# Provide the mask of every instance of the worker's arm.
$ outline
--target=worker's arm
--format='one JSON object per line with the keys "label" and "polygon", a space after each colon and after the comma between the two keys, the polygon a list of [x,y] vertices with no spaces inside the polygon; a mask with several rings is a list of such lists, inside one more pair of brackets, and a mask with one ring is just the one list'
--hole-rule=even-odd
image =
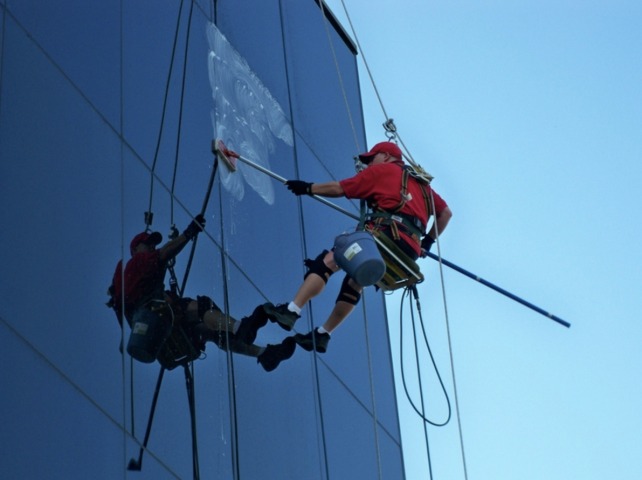
{"label": "worker's arm", "polygon": [[317,195],[327,197],[340,197],[345,196],[344,190],[338,181],[329,181],[331,182],[319,183],[313,183],[310,189],[312,195]]}
{"label": "worker's arm", "polygon": [[452,211],[447,207],[435,216],[435,220],[429,232],[423,238],[421,242],[421,256],[425,257],[437,238],[438,234],[441,235],[447,226],[452,216]]}
{"label": "worker's arm", "polygon": [[437,239],[438,234],[441,235],[446,228],[452,216],[452,212],[448,206],[443,210],[437,214],[432,226],[428,234],[433,240]]}
{"label": "worker's arm", "polygon": [[205,220],[204,215],[200,214],[195,217],[182,234],[166,243],[164,246],[159,249],[159,252],[161,260],[166,262],[178,255],[189,241],[197,236],[205,227]]}
{"label": "worker's arm", "polygon": [[312,183],[299,180],[289,180],[285,182],[288,189],[298,196],[303,195],[317,195],[327,197],[340,197],[345,196],[344,191],[339,182],[333,181],[322,183]]}
{"label": "worker's arm", "polygon": [[183,233],[177,237],[169,241],[159,248],[159,254],[161,261],[166,262],[177,256],[183,249],[188,242],[187,238]]}

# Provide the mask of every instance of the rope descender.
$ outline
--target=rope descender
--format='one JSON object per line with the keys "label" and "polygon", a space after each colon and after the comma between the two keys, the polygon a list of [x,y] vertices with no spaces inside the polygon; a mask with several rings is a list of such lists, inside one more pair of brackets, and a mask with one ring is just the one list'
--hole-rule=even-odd
{"label": "rope descender", "polygon": [[393,119],[389,118],[383,124],[386,136],[389,141],[395,141],[396,144],[397,130],[397,129]]}

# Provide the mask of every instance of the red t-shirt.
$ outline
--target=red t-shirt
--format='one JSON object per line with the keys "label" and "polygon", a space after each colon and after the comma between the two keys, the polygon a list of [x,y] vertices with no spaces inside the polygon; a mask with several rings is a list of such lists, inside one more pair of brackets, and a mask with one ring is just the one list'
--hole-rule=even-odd
{"label": "red t-shirt", "polygon": [[131,322],[134,310],[147,300],[151,298],[163,298],[164,286],[164,279],[167,267],[165,262],[161,261],[159,249],[151,252],[140,252],[135,254],[127,263],[125,267],[123,288],[122,261],[118,262],[114,275],[112,284],[114,288],[113,299],[117,316],[122,322],[122,305],[123,299],[122,294],[124,289],[124,298],[125,317]]}
{"label": "red t-shirt", "polygon": [[[381,210],[392,211],[398,206],[401,200],[401,191],[403,168],[402,163],[383,163],[381,164],[371,165],[351,178],[345,179],[339,182],[347,198],[365,199],[370,206],[377,205]],[[411,197],[399,212],[420,219],[424,232],[429,219],[429,213],[426,209],[424,199],[419,182],[410,176],[408,182],[408,192]],[[436,214],[441,213],[447,206],[446,202],[435,192],[429,186],[425,186],[428,196],[432,192]],[[418,255],[422,252],[420,245],[400,229],[400,235],[415,251]]]}

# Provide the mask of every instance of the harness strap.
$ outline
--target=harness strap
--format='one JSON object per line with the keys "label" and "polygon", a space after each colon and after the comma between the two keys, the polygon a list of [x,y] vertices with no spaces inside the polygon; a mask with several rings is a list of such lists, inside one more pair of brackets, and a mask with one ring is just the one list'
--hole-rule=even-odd
{"label": "harness strap", "polygon": [[364,199],[361,202],[361,212],[358,230],[363,230],[365,226],[366,221],[370,221],[375,228],[383,226],[389,227],[394,240],[399,240],[399,227],[419,244],[425,233],[425,228],[419,219],[411,215],[401,213],[400,211],[412,197],[408,192],[408,178],[411,177],[419,184],[428,218],[432,214],[432,210],[429,195],[426,189],[427,184],[424,178],[416,176],[414,170],[407,166],[403,166],[400,193],[400,202],[393,208],[389,210],[384,210],[374,203],[372,206],[372,212],[367,212]]}
{"label": "harness strap", "polygon": [[412,236],[416,236],[420,238],[423,234],[423,226],[420,220],[410,215],[404,214],[399,212],[395,213],[391,213],[386,211],[378,211],[368,214],[368,219],[371,220],[376,224],[390,226],[394,224],[401,224]]}

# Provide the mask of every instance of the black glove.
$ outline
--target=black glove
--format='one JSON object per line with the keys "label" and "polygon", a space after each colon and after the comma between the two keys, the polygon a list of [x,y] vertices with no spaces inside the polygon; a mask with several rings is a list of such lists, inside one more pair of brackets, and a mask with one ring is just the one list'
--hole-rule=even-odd
{"label": "black glove", "polygon": [[421,247],[423,251],[424,255],[428,253],[431,247],[435,242],[435,240],[428,235],[425,235],[422,240],[421,243]]}
{"label": "black glove", "polygon": [[285,182],[288,189],[293,193],[298,196],[306,194],[311,195],[311,191],[312,183],[307,182],[298,180],[289,180]]}
{"label": "black glove", "polygon": [[184,231],[183,234],[187,239],[189,241],[196,237],[200,232],[204,230],[205,224],[205,219],[203,215],[199,213],[194,219],[188,226]]}

